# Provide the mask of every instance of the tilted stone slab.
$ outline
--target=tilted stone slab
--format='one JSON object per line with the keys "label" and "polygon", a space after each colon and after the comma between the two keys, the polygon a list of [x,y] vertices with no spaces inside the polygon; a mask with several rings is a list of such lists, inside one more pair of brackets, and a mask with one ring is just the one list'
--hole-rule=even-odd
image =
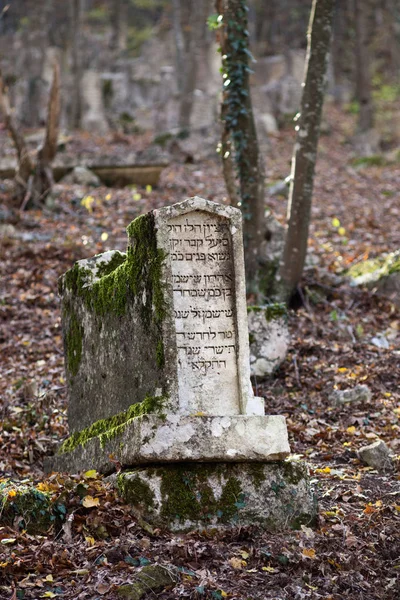
{"label": "tilted stone slab", "polygon": [[278,531],[315,525],[317,513],[316,497],[309,481],[308,470],[304,463],[282,461],[275,463],[190,463],[145,467],[140,467],[117,475],[116,482],[120,495],[132,506],[136,516],[155,526],[175,531],[201,530],[243,525],[258,525],[270,531]]}
{"label": "tilted stone slab", "polygon": [[274,461],[286,458],[290,451],[284,416],[200,416],[159,415],[149,414],[134,418],[119,426],[87,440],[73,449],[55,456],[47,465],[47,470],[76,472],[93,468],[102,473],[108,474],[114,471],[116,463],[125,466],[154,463],[164,464],[175,462],[236,461]]}
{"label": "tilted stone slab", "polygon": [[64,343],[69,399],[68,419],[71,432],[76,432],[99,420],[110,417],[149,397],[168,397],[168,412],[183,415],[200,413],[210,415],[264,415],[263,401],[254,397],[250,383],[248,335],[246,306],[241,214],[239,210],[195,197],[178,204],[153,211],[136,219],[127,229],[129,241],[127,253],[111,252],[77,263],[61,280]]}

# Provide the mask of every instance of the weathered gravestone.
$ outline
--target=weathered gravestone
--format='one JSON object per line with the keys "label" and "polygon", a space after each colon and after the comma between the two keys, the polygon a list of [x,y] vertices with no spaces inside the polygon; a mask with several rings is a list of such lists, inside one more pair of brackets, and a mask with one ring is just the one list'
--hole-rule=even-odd
{"label": "weathered gravestone", "polygon": [[315,515],[314,500],[303,465],[283,461],[290,453],[284,416],[264,416],[263,399],[254,397],[250,383],[249,357],[241,221],[241,211],[195,197],[172,206],[153,211],[136,219],[127,229],[129,240],[127,253],[110,252],[77,263],[62,279],[63,325],[67,375],[70,394],[69,423],[72,434],[64,443],[49,466],[54,470],[78,471],[93,468],[106,474],[112,473],[119,462],[124,469],[118,476],[118,486],[122,494],[146,520],[175,529],[181,529],[236,522],[244,523],[259,522],[272,528],[312,521]]}

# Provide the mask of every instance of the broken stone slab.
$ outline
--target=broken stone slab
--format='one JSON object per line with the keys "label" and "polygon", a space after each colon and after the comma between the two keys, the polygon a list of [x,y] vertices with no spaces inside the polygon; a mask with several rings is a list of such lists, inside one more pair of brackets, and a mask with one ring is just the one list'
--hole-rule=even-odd
{"label": "broken stone slab", "polygon": [[282,461],[274,463],[189,463],[170,465],[143,467],[119,473],[117,477],[117,487],[122,498],[132,506],[136,515],[154,526],[176,531],[206,530],[230,526],[258,525],[270,531],[277,531],[290,528],[299,528],[303,525],[311,526],[315,524],[317,513],[317,505],[315,495],[310,485],[307,468],[304,464],[290,461]]}
{"label": "broken stone slab", "polygon": [[361,384],[354,387],[354,388],[342,390],[335,390],[330,394],[328,398],[331,403],[338,406],[350,403],[361,402],[370,402],[372,397],[371,389],[365,384]]}
{"label": "broken stone slab", "polygon": [[149,397],[168,397],[166,413],[187,415],[200,413],[215,416],[265,414],[263,401],[254,397],[250,383],[247,313],[246,308],[241,214],[239,210],[194,197],[179,204],[153,211],[136,219],[128,228],[129,244],[127,254],[109,253],[79,262],[62,277],[60,288],[62,297],[63,331],[67,379],[70,397],[68,417],[71,432],[76,432],[99,420],[110,417]]}
{"label": "broken stone slab", "polygon": [[[196,461],[274,461],[286,458],[290,454],[285,418],[279,415],[267,416],[183,416],[176,414],[152,414],[137,416],[121,415],[93,425],[89,428],[70,437],[61,447],[58,454],[47,463],[47,470],[75,472],[95,468],[100,473],[109,474],[115,471],[117,462],[124,466],[155,463],[163,464],[175,462]],[[162,411],[162,398],[158,409]],[[154,404],[151,410],[155,411],[158,408]]]}
{"label": "broken stone slab", "polygon": [[252,306],[248,307],[248,319],[250,350],[250,372],[252,377],[264,378],[274,372],[285,359],[288,349],[290,339],[287,321],[287,310],[284,304],[277,303],[263,306]]}
{"label": "broken stone slab", "polygon": [[357,452],[358,458],[365,464],[379,471],[389,471],[393,469],[393,460],[389,449],[383,440],[379,440],[369,445],[361,448]]}

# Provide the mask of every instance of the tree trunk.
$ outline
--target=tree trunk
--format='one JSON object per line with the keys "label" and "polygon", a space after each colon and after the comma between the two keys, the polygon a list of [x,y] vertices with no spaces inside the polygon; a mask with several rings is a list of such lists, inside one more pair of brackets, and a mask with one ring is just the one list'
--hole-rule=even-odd
{"label": "tree trunk", "polygon": [[[257,301],[260,296],[261,252],[265,239],[266,225],[264,199],[264,172],[261,161],[251,101],[249,79],[249,57],[247,23],[247,4],[245,0],[223,0],[216,5],[223,16],[221,36],[224,50],[222,61],[224,86],[221,113],[224,130],[222,137],[223,145],[223,161],[230,158],[225,156],[233,146],[235,154],[235,163],[239,186],[240,200],[238,204],[243,212],[245,260],[247,288]],[[230,182],[226,182],[229,191]]]}
{"label": "tree trunk", "polygon": [[126,49],[127,19],[127,7],[126,0],[113,0],[111,4],[112,6],[112,14],[111,18],[112,22],[112,33],[110,43],[111,50],[117,55],[120,52]]}
{"label": "tree trunk", "polygon": [[72,101],[72,116],[71,120],[73,129],[79,129],[81,125],[82,113],[82,89],[81,91],[82,80],[81,40],[82,10],[82,0],[71,0],[71,17],[70,21],[71,25],[72,55],[72,64],[74,84],[74,95]]}
{"label": "tree trunk", "polygon": [[196,84],[200,50],[203,38],[202,30],[206,25],[206,21],[204,17],[204,4],[205,0],[173,0],[173,21],[176,50],[177,81],[180,100],[178,123],[179,127],[182,131],[188,131],[190,128],[190,123],[193,106],[194,94]]}
{"label": "tree trunk", "polygon": [[28,206],[40,206],[50,191],[54,182],[51,163],[56,154],[60,112],[60,90],[59,67],[55,62],[53,70],[53,80],[49,99],[45,138],[42,147],[38,150],[36,160],[29,152],[23,136],[10,108],[8,97],[4,87],[2,77],[0,72],[0,110],[4,116],[6,126],[13,140],[17,152],[18,162],[18,167],[15,178],[16,190],[15,195],[17,200],[21,205],[21,211]]}
{"label": "tree trunk", "polygon": [[288,215],[288,225],[283,256],[279,271],[277,284],[279,297],[285,301],[289,301],[294,292],[301,278],[306,256],[314,176],[320,125],[326,80],[333,15],[334,0],[313,0],[308,33],[308,42],[306,64],[306,73],[301,104],[300,117],[296,128],[297,135],[292,162],[292,177],[289,194]]}
{"label": "tree trunk", "polygon": [[356,96],[359,103],[358,132],[363,133],[372,129],[374,124],[374,118],[371,89],[369,43],[368,27],[369,7],[369,0],[354,0],[355,35],[356,55]]}

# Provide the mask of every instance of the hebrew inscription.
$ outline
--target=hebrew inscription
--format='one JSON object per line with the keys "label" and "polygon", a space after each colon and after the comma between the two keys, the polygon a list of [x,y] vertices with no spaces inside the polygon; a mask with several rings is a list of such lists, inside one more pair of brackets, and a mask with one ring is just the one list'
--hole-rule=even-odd
{"label": "hebrew inscription", "polygon": [[174,312],[178,355],[179,406],[186,412],[219,415],[239,414],[239,390],[238,377],[235,302],[235,283],[231,236],[228,220],[208,212],[194,211],[172,219],[168,222],[169,244],[169,254],[171,263]]}

